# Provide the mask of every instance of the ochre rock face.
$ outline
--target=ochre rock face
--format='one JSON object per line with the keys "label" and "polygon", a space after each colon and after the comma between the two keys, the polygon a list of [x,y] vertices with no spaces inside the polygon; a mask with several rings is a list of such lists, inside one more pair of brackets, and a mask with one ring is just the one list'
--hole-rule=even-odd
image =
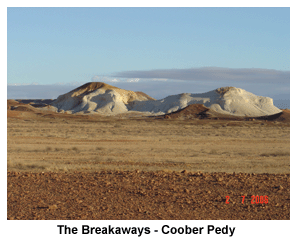
{"label": "ochre rock face", "polygon": [[108,90],[113,90],[120,94],[125,102],[128,103],[135,100],[146,100],[150,99],[153,100],[155,99],[151,97],[142,92],[136,92],[128,90],[126,90],[101,82],[90,82],[74,90],[73,91],[72,97],[82,95],[84,95],[97,90],[99,89],[107,91]]}
{"label": "ochre rock face", "polygon": [[[100,82],[89,82],[75,89],[68,93],[72,93],[71,97],[75,97],[81,95],[86,94],[95,90],[102,88],[109,88],[110,86],[110,85]],[[116,88],[115,86],[114,88]]]}
{"label": "ochre rock face", "polygon": [[[100,89],[104,91],[110,90],[114,90],[122,96],[124,103],[128,103],[135,100],[142,99],[147,99],[145,94],[141,92],[136,92],[128,90],[121,89],[117,87],[101,82],[89,82],[77,88],[70,92],[68,93],[71,93],[71,97],[83,96]],[[153,99],[152,97],[148,96],[149,98]]]}
{"label": "ochre rock face", "polygon": [[234,89],[236,88],[234,87],[223,87],[216,89],[216,92],[219,94],[223,95],[229,91],[229,90]]}

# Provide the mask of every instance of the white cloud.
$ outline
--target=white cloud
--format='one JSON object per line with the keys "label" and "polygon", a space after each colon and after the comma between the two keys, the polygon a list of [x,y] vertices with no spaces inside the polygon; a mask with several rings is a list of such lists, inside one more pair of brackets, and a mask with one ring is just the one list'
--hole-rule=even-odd
{"label": "white cloud", "polygon": [[139,82],[140,79],[138,78],[130,78],[132,79],[127,79],[126,82]]}
{"label": "white cloud", "polygon": [[115,78],[114,79],[108,80],[106,81],[113,82],[119,82],[119,80]]}
{"label": "white cloud", "polygon": [[154,78],[151,80],[156,81],[167,81],[169,79],[161,78]]}
{"label": "white cloud", "polygon": [[91,80],[93,82],[113,82],[111,83],[119,82],[120,80],[116,78],[112,78],[104,76],[96,75],[92,77]]}

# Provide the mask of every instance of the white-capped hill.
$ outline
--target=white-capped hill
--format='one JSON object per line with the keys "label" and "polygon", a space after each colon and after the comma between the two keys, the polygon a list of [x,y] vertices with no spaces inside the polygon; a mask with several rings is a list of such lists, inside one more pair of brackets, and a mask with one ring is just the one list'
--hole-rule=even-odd
{"label": "white-capped hill", "polygon": [[85,113],[97,113],[110,115],[111,114],[116,114],[120,113],[127,112],[129,103],[135,100],[142,101],[150,100],[154,100],[153,98],[141,92],[136,92],[122,89],[100,82],[90,82],[79,87],[63,95],[60,95],[51,105],[57,108],[58,112],[78,113],[78,112]]}
{"label": "white-capped hill", "polygon": [[61,112],[67,111],[69,113],[98,113],[108,115],[113,115],[133,111],[143,112],[148,115],[161,115],[177,111],[191,104],[201,104],[217,112],[224,114],[228,114],[238,116],[255,116],[253,117],[276,114],[282,111],[274,106],[272,98],[257,96],[240,88],[230,87],[225,87],[204,93],[198,94],[193,94],[185,93],[176,95],[172,95],[160,100],[156,100],[141,92],[136,92],[125,90],[100,82],[92,82],[86,84],[58,97],[51,105],[54,106],[56,111]]}

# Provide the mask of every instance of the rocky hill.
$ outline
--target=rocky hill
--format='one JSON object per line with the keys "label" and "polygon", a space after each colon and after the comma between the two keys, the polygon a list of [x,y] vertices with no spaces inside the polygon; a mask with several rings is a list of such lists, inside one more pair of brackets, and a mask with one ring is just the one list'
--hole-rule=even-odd
{"label": "rocky hill", "polygon": [[274,106],[271,98],[267,97],[257,96],[240,88],[232,87],[223,87],[204,93],[192,94],[188,93],[184,93],[176,95],[171,95],[163,99],[157,100],[141,92],[136,92],[122,89],[100,82],[91,82],[77,88],[65,94],[58,97],[55,101],[51,103],[52,111],[72,113],[97,113],[105,115],[112,115],[129,112],[141,112],[147,115],[162,115],[172,113],[180,110],[192,104],[200,104],[220,114],[238,116],[251,116],[256,117],[276,114],[282,111]]}

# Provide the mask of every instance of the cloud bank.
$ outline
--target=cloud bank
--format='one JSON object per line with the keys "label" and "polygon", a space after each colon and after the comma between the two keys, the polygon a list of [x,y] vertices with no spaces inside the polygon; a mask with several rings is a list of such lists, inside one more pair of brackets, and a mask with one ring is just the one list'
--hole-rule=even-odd
{"label": "cloud bank", "polygon": [[117,78],[127,78],[154,79],[165,79],[193,81],[225,81],[229,80],[242,82],[283,83],[290,83],[290,71],[282,71],[269,69],[251,68],[243,68],[237,69],[231,68],[209,67],[204,67],[200,68],[178,69],[163,69],[155,70],[133,71],[124,71],[115,73],[110,75]]}
{"label": "cloud bank", "polygon": [[24,85],[20,84],[21,85],[14,84],[16,85],[8,85],[7,88],[7,99],[56,99],[58,96],[66,93],[81,85],[82,84],[72,85],[61,85],[57,84],[51,85],[43,85],[29,84]]}

